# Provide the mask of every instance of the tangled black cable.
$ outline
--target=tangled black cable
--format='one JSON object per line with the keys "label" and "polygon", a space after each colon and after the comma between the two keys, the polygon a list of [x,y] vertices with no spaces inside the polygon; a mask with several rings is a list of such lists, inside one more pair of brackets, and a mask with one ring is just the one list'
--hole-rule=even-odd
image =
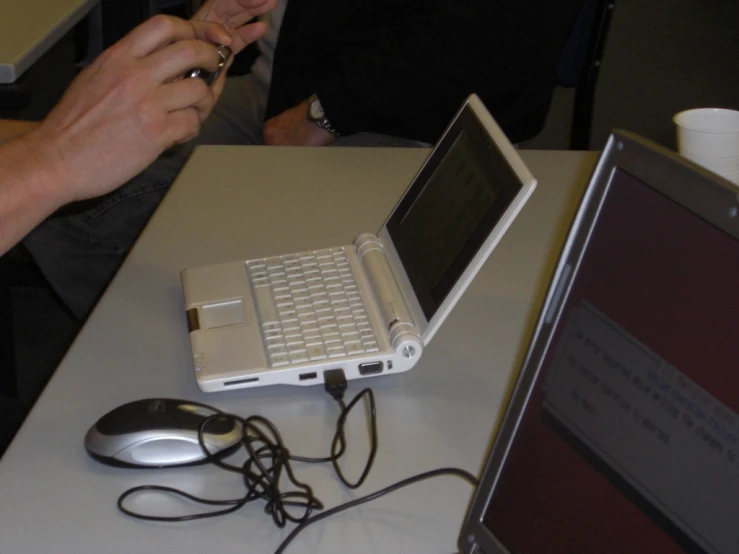
{"label": "tangled black cable", "polygon": [[[283,528],[288,521],[299,524],[307,520],[313,511],[323,509],[323,504],[314,494],[310,486],[298,480],[293,471],[291,462],[316,463],[332,463],[339,478],[345,486],[355,489],[361,486],[371,470],[377,452],[377,430],[375,400],[372,390],[367,388],[358,393],[347,406],[343,401],[343,388],[337,394],[327,388],[341,408],[329,457],[316,458],[292,455],[286,447],[276,427],[266,418],[256,415],[245,418],[223,412],[212,407],[194,402],[188,402],[209,409],[215,412],[202,422],[198,431],[199,444],[206,455],[205,463],[211,463],[225,470],[243,475],[246,494],[239,499],[214,500],[198,497],[175,488],[158,485],[142,485],[126,490],[118,499],[117,505],[122,512],[134,518],[151,521],[179,522],[220,516],[236,511],[249,502],[259,499],[265,500],[265,512],[269,514],[278,527]],[[349,414],[362,398],[366,398],[370,419],[370,449],[366,464],[359,478],[354,483],[347,480],[339,465],[339,460],[346,451],[347,442],[344,427]],[[181,516],[158,516],[140,513],[126,507],[125,502],[131,496],[144,491],[158,491],[181,497],[200,504],[214,506],[228,506],[222,509]],[[204,435],[209,423],[217,419],[239,423],[243,429],[241,443],[248,455],[243,464],[238,466],[225,462],[221,456],[209,450],[204,440]],[[281,491],[280,486],[285,474],[293,486],[293,490]],[[298,516],[290,512],[287,508],[300,509]]]}
{"label": "tangled black cable", "polygon": [[[315,496],[311,487],[297,479],[290,462],[315,463],[331,463],[342,483],[349,488],[356,489],[364,483],[372,467],[377,451],[377,430],[375,400],[372,390],[367,388],[358,393],[347,406],[342,399],[346,387],[346,380],[341,370],[329,370],[340,372],[335,374],[326,373],[326,389],[337,402],[341,408],[329,456],[318,458],[292,455],[286,447],[276,427],[267,419],[261,416],[240,417],[197,402],[187,402],[215,412],[202,422],[198,431],[198,441],[206,457],[203,463],[211,463],[225,470],[243,475],[246,492],[243,497],[235,499],[215,500],[198,497],[175,488],[158,485],[144,485],[131,488],[119,496],[117,504],[120,511],[134,518],[151,521],[180,522],[215,517],[235,512],[249,502],[259,499],[265,500],[265,511],[279,528],[284,528],[288,521],[298,524],[279,547],[275,554],[281,554],[300,532],[308,526],[329,516],[380,497],[408,485],[430,478],[447,474],[459,476],[476,486],[476,478],[464,470],[453,468],[442,468],[411,477],[371,494],[348,502],[313,516],[313,512],[324,508],[323,503]],[[348,481],[339,465],[339,461],[346,451],[345,422],[350,412],[362,399],[366,399],[370,420],[370,449],[366,464],[359,478],[354,482]],[[140,513],[126,507],[125,502],[131,496],[144,491],[168,493],[207,506],[226,506],[221,509],[181,516],[157,516]],[[204,436],[209,423],[216,420],[236,423],[242,426],[241,444],[249,455],[240,467],[225,462],[223,453],[212,453],[205,444]],[[294,488],[286,492],[279,489],[285,474]]]}

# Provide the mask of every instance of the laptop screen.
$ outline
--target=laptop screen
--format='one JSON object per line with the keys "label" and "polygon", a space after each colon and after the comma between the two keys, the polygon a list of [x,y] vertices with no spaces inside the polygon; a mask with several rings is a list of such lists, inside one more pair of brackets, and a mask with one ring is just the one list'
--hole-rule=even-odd
{"label": "laptop screen", "polygon": [[616,169],[557,325],[548,352],[481,521],[511,553],[524,553],[739,552],[739,241],[623,171]]}
{"label": "laptop screen", "polygon": [[468,107],[460,113],[408,190],[386,224],[392,240],[426,318],[430,321],[523,188],[521,179],[510,165],[504,154],[491,139],[488,131]]}

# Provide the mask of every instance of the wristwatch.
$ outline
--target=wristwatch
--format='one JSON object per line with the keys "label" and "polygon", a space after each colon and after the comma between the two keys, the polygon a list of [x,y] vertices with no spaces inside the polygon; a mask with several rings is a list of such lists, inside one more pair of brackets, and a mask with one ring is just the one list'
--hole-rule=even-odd
{"label": "wristwatch", "polygon": [[333,127],[326,116],[320,101],[317,95],[313,94],[308,100],[308,106],[307,119],[315,124],[320,128],[329,132],[335,136],[339,136],[339,134]]}

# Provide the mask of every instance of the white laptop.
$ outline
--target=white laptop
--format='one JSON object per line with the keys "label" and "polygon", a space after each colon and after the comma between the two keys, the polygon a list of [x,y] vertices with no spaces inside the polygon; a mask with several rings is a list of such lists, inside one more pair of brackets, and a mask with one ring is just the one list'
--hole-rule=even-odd
{"label": "white laptop", "polygon": [[536,181],[477,96],[469,96],[379,231],[358,235],[352,244],[252,260],[243,260],[186,269],[181,274],[196,381],[205,392],[278,384],[309,385],[323,383],[325,370],[341,368],[349,379],[407,371],[417,363],[423,350],[534,190]]}

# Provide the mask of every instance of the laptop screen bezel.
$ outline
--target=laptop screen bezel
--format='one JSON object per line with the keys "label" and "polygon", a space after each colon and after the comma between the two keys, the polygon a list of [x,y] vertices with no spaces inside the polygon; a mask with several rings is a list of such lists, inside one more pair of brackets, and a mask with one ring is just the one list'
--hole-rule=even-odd
{"label": "laptop screen bezel", "polygon": [[483,551],[488,554],[509,552],[482,521],[515,438],[522,417],[537,380],[539,372],[583,257],[604,201],[608,195],[614,172],[621,169],[739,241],[739,188],[682,158],[676,154],[625,131],[613,131],[586,189],[562,250],[526,354],[484,467],[483,473],[462,527],[458,542],[461,554]]}
{"label": "laptop screen bezel", "polygon": [[[433,318],[465,271],[478,254],[491,233],[528,183],[520,174],[520,169],[512,167],[508,155],[502,151],[483,123],[476,115],[471,105],[467,103],[445,133],[429,158],[385,224],[387,230],[425,317],[429,322]],[[415,260],[413,247],[401,224],[413,205],[457,141],[464,134],[469,136],[474,146],[477,163],[489,174],[504,171],[508,173],[507,178],[496,183],[498,196],[469,240],[446,271],[436,287],[430,287],[426,282],[419,263]],[[498,157],[490,155],[497,150]]]}

